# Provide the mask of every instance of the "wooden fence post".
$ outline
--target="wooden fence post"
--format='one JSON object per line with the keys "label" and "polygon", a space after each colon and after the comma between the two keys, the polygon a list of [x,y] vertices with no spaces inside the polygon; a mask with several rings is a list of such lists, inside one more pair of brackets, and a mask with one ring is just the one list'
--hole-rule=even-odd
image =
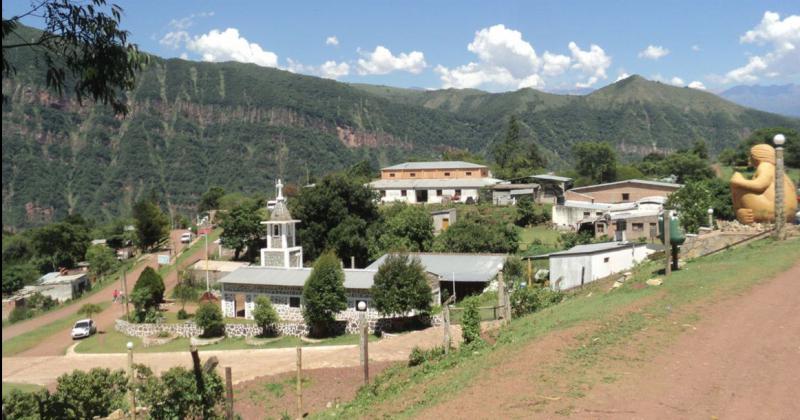
{"label": "wooden fence post", "polygon": [[450,296],[443,304],[443,326],[444,332],[443,343],[445,354],[449,354],[449,350],[451,345],[450,324],[450,318],[449,303],[453,300],[453,296]]}
{"label": "wooden fence post", "polygon": [[296,349],[297,358],[296,359],[296,384],[297,406],[297,418],[299,419],[303,417],[302,398],[302,349],[299,345]]}
{"label": "wooden fence post", "polygon": [[665,208],[663,217],[664,223],[663,222],[664,232],[664,241],[666,261],[665,276],[670,276],[672,267],[671,265],[672,251],[671,253],[670,236],[671,210],[666,210]]}
{"label": "wooden fence post", "polygon": [[233,393],[232,376],[232,372],[231,367],[225,367],[226,385],[226,416],[227,420],[233,420],[234,416],[233,401]]}

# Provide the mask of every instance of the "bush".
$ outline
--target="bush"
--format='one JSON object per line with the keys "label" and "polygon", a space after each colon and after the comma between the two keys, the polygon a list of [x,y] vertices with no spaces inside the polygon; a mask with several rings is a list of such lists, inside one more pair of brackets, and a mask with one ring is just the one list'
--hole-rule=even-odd
{"label": "bush", "polygon": [[347,308],[347,300],[344,285],[344,273],[335,254],[327,253],[319,257],[315,263],[312,273],[306,281],[303,291],[304,307],[303,314],[314,335],[323,335],[330,332],[335,322],[335,315]]}
{"label": "bush", "polygon": [[189,314],[184,310],[186,309],[180,309],[177,313],[177,319],[180,320],[184,320],[189,319]]}
{"label": "bush", "polygon": [[469,344],[476,341],[480,340],[480,317],[478,305],[478,297],[472,296],[463,300],[464,310],[461,323],[462,332],[462,336],[465,344]]}
{"label": "bush", "polygon": [[144,313],[152,309],[158,309],[159,304],[163,301],[165,286],[162,278],[152,267],[146,267],[139,277],[133,289],[131,296],[131,301],[135,306],[137,314]]}
{"label": "bush", "polygon": [[259,325],[262,329],[262,334],[266,336],[272,331],[274,330],[274,325],[279,321],[279,317],[271,303],[270,298],[263,296],[259,296],[255,302],[255,308],[253,312],[253,316],[257,325]]}
{"label": "bush", "polygon": [[408,366],[411,367],[420,365],[426,362],[438,360],[445,355],[445,351],[444,347],[440,346],[435,347],[428,350],[424,350],[417,346],[415,346],[410,353],[409,358]]}
{"label": "bush", "polygon": [[35,293],[26,299],[26,305],[28,308],[40,311],[45,311],[53,308],[58,305],[58,301],[47,295],[44,295],[38,292]]}
{"label": "bush", "polygon": [[33,311],[32,311],[26,307],[22,306],[20,307],[15,307],[9,315],[9,323],[15,323],[27,319],[31,318],[33,315]]}
{"label": "bush", "polygon": [[431,296],[431,289],[428,283],[424,268],[418,258],[411,258],[405,254],[395,254],[388,256],[375,275],[374,283],[371,289],[371,293],[375,306],[382,314],[402,316],[412,311],[421,311],[426,312],[430,310]]}
{"label": "bush", "polygon": [[211,303],[203,303],[196,312],[195,317],[195,321],[198,326],[203,329],[203,337],[218,337],[224,335],[224,325],[221,311],[218,305]]}
{"label": "bush", "polygon": [[561,301],[564,298],[562,293],[553,291],[548,288],[542,288],[522,287],[514,290],[510,296],[513,315],[516,317],[521,316],[538,311]]}

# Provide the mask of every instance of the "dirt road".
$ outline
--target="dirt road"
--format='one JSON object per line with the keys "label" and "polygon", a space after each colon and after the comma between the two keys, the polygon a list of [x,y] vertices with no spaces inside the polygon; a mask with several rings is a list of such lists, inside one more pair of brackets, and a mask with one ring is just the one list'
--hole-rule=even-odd
{"label": "dirt road", "polygon": [[[520,354],[524,356],[502,364],[483,377],[451,399],[420,413],[420,418],[441,418],[456,412],[467,413],[469,418],[550,418],[555,417],[649,419],[701,418],[750,418],[792,419],[800,412],[800,400],[795,393],[800,387],[800,276],[800,265],[737,296],[699,308],[700,321],[687,327],[685,332],[640,364],[608,360],[606,365],[579,374],[585,379],[598,374],[593,370],[602,369],[610,380],[568,391],[543,379],[540,361],[552,361],[561,349],[575,347],[581,328],[557,332],[529,345]],[[613,370],[621,379],[614,381]],[[638,341],[632,347],[646,343]]]}
{"label": "dirt road", "polygon": [[[127,355],[123,353],[115,354],[77,354],[69,351],[67,355],[54,356],[12,357],[2,359],[2,380],[6,382],[27,383],[46,385],[54,383],[58,376],[76,370],[88,370],[95,367],[122,369],[126,367]],[[295,370],[296,348],[251,350],[205,351],[200,348],[201,358],[216,356],[220,362],[220,366],[231,366],[234,382],[247,381],[261,376],[278,374]],[[442,336],[442,328],[434,327],[421,331],[417,331],[385,339],[370,345],[370,360],[378,362],[406,360],[413,346],[430,347],[441,344]],[[303,351],[303,364],[306,369],[358,366],[360,362],[358,346],[331,346],[327,347],[306,347]],[[186,352],[152,353],[135,354],[135,363],[145,363],[158,374],[174,366],[191,366],[191,358],[188,348]],[[454,325],[453,336],[460,337],[460,330]]]}

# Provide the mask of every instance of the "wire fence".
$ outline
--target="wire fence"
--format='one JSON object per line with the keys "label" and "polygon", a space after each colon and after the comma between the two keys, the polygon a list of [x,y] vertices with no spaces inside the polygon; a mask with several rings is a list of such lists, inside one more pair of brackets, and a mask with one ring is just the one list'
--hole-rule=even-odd
{"label": "wire fence", "polygon": [[[481,322],[482,321],[488,321],[500,319],[500,317],[502,314],[502,306],[485,306],[483,307],[478,307]],[[464,312],[464,308],[458,307],[450,307],[450,314],[451,324],[460,324]]]}

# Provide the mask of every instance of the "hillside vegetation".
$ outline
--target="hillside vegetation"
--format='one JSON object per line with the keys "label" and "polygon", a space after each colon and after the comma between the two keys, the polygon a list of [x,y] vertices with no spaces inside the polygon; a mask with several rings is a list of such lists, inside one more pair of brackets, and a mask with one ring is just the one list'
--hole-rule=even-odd
{"label": "hillside vegetation", "polygon": [[[555,95],[529,89],[497,94],[473,90],[424,91],[342,83],[249,64],[192,62],[178,59],[153,59],[128,96],[130,115],[120,120],[106,108],[76,101],[70,95],[60,98],[45,89],[43,65],[30,50],[16,49],[8,56],[18,73],[3,79],[3,226],[10,229],[45,223],[78,211],[99,219],[128,214],[132,203],[143,194],[154,190],[177,212],[192,213],[201,194],[214,184],[243,193],[273,192],[273,181],[279,176],[296,183],[311,181],[316,177],[366,159],[375,167],[410,159],[437,159],[446,150],[460,149],[488,157],[494,141],[501,138],[510,115],[519,117],[525,140],[537,142],[553,168],[565,166],[575,143],[590,140],[610,141],[625,157],[641,156],[654,150],[673,150],[691,145],[696,139],[705,139],[713,153],[734,145],[754,129],[767,126],[800,127],[800,120],[746,109],[708,93],[664,85],[634,76],[586,96]],[[33,36],[32,28],[20,28],[21,36]]]}

